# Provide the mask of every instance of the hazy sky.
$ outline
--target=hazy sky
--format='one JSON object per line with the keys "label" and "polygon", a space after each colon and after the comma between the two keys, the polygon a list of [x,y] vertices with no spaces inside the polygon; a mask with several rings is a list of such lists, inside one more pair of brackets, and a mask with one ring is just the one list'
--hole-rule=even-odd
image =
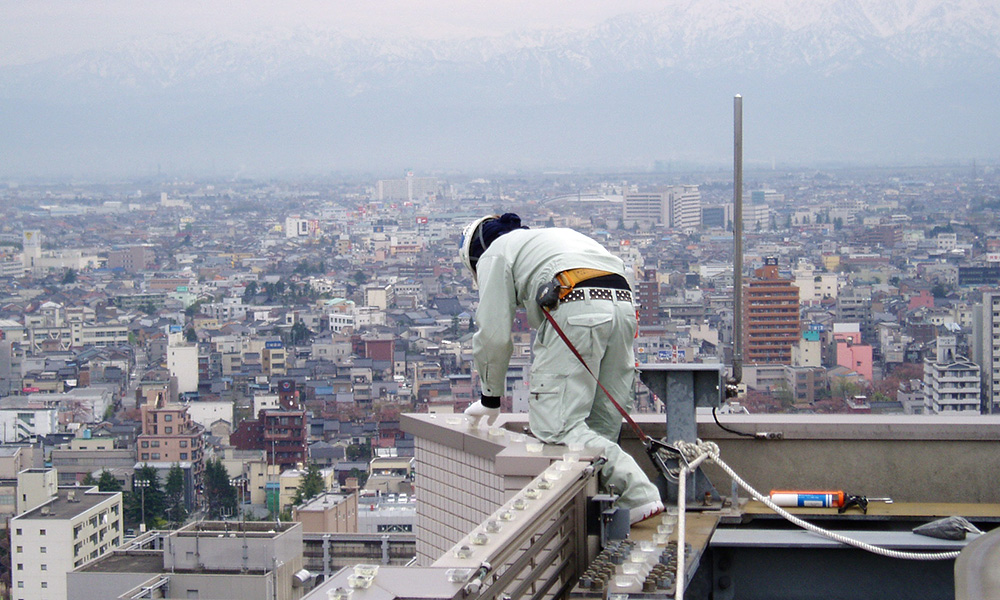
{"label": "hazy sky", "polygon": [[0,0],[0,65],[32,63],[63,54],[112,45],[138,38],[208,34],[240,36],[262,31],[302,28],[331,29],[361,35],[408,35],[433,38],[479,36],[501,34],[517,28],[585,28],[622,13],[651,11],[663,4],[648,0],[493,0],[487,3],[458,0],[404,1],[400,0],[250,1],[213,0],[209,1],[60,0],[44,1]]}
{"label": "hazy sky", "polygon": [[[770,160],[903,162],[997,155],[996,74],[1000,69],[1000,0],[409,0],[0,0],[0,173],[145,173],[167,169],[243,168],[324,172],[337,168],[480,168],[648,165],[665,159],[712,165],[728,161],[732,94],[748,97],[747,134],[756,155]],[[442,44],[392,43],[408,38],[443,40]],[[625,14],[619,26],[596,27]],[[81,51],[116,50],[76,58]],[[477,43],[446,43],[473,38]]]}

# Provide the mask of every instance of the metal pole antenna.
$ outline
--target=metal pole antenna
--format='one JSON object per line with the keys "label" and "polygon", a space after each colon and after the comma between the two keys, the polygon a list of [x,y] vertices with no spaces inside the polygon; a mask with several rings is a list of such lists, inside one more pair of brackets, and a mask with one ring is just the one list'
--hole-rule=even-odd
{"label": "metal pole antenna", "polygon": [[742,127],[742,95],[736,95],[734,99],[734,189],[733,193],[734,211],[734,305],[733,313],[734,331],[733,384],[739,384],[742,380],[743,354],[743,192],[743,150]]}
{"label": "metal pole antenna", "polygon": [[134,480],[133,487],[139,487],[141,495],[141,515],[140,532],[144,533],[146,530],[146,518],[144,504],[145,489],[150,485],[150,480],[142,479]]}

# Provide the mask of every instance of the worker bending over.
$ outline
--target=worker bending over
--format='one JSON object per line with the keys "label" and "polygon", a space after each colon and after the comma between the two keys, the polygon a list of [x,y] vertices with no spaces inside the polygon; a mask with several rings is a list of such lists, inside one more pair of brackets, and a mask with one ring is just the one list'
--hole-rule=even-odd
{"label": "worker bending over", "polygon": [[630,410],[636,373],[633,346],[637,325],[633,297],[624,274],[624,263],[596,241],[574,230],[563,228],[527,229],[515,213],[487,217],[475,220],[464,228],[459,254],[479,285],[479,304],[475,319],[479,329],[473,337],[474,361],[481,380],[482,397],[464,412],[494,423],[505,388],[506,374],[513,349],[511,330],[517,307],[525,308],[530,325],[536,329],[530,378],[529,423],[532,434],[545,443],[562,444],[579,443],[602,452],[608,459],[600,471],[602,487],[620,495],[618,506],[629,510],[632,524],[663,511],[659,492],[633,458],[616,444],[623,419],[596,381],[546,319],[535,295],[546,285],[562,297],[550,297],[550,313],[605,388],[626,410]]}

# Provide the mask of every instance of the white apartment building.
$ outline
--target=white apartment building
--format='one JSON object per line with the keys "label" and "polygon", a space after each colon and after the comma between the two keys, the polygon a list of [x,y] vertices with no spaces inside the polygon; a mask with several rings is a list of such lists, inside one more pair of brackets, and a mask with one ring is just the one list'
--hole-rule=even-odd
{"label": "white apartment building", "polygon": [[127,325],[115,323],[91,323],[72,327],[73,347],[79,347],[96,346],[101,347],[127,344],[129,340],[129,331]]}
{"label": "white apartment building", "polygon": [[40,435],[49,435],[58,431],[58,409],[54,408],[0,408],[0,439],[4,443],[9,443],[31,439]]}
{"label": "white apartment building", "polygon": [[240,297],[225,297],[222,302],[205,303],[200,310],[212,318],[221,322],[235,320],[245,320],[248,311],[253,307],[245,305]]}
{"label": "white apartment building", "polygon": [[806,261],[800,261],[798,265],[792,272],[794,280],[793,285],[799,288],[799,296],[800,304],[806,305],[822,301],[824,299],[836,299],[840,286],[840,280],[837,273],[817,272],[814,265]]}
{"label": "white apartment building", "polygon": [[286,217],[284,230],[286,238],[291,238],[307,236],[309,233],[309,220],[293,216]]}
{"label": "white apartment building", "polygon": [[957,234],[952,232],[942,232],[937,234],[935,239],[938,250],[947,251],[955,249],[957,245]]}
{"label": "white apartment building", "polygon": [[198,388],[198,347],[193,344],[184,344],[178,345],[170,344],[167,351],[167,365],[171,376],[177,379],[177,393],[195,392]]}
{"label": "white apartment building", "polygon": [[375,285],[370,285],[365,288],[365,305],[369,307],[375,307],[384,311],[391,307],[395,304],[395,292],[392,284],[377,284]]}
{"label": "white apartment building", "polygon": [[925,406],[927,413],[955,415],[962,414],[980,414],[980,367],[966,358],[956,355],[956,338],[952,336],[938,336],[937,341],[937,355],[935,361],[925,361],[924,368]]}
{"label": "white apartment building", "polygon": [[11,599],[16,600],[63,600],[67,598],[67,573],[111,552],[123,543],[122,493],[118,492],[99,492],[96,488],[60,487],[54,496],[36,508],[15,517],[10,521],[11,549]]}

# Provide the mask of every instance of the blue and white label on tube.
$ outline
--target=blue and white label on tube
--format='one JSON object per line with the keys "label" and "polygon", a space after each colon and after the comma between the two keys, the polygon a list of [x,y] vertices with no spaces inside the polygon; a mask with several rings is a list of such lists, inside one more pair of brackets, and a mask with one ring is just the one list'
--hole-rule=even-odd
{"label": "blue and white label on tube", "polygon": [[834,496],[830,494],[800,493],[776,493],[771,495],[771,500],[779,506],[794,507],[813,507],[826,508],[835,506]]}

